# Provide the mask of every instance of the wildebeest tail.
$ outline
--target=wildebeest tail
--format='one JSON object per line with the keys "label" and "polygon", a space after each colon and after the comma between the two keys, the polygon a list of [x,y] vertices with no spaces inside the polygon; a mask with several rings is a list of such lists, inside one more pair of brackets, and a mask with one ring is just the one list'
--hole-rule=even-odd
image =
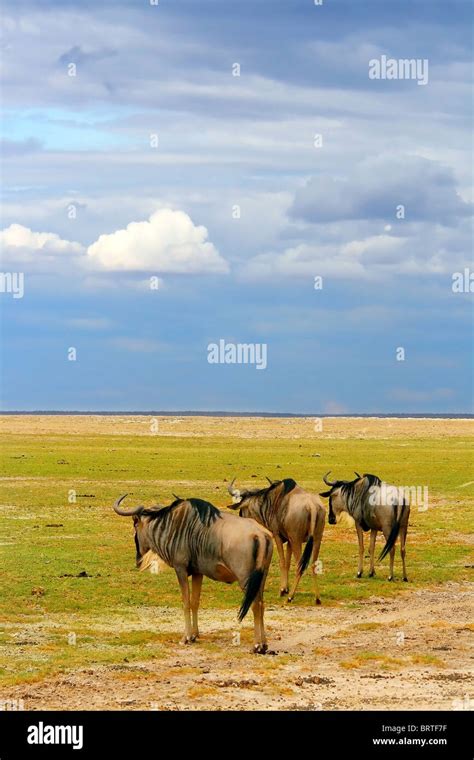
{"label": "wildebeest tail", "polygon": [[378,559],[379,562],[383,560],[394,546],[398,537],[400,529],[401,521],[406,505],[404,500],[401,505],[399,515],[398,512],[398,505],[397,508],[397,513],[395,521],[392,527],[386,543],[381,552]]}
{"label": "wildebeest tail", "polygon": [[310,562],[313,549],[314,540],[313,536],[310,536],[307,542],[304,550],[299,562],[298,567],[298,571],[301,575],[305,572]]}
{"label": "wildebeest tail", "polygon": [[243,601],[238,614],[238,618],[239,622],[242,622],[260,590],[263,579],[264,573],[263,569],[254,569],[248,579],[245,589],[245,593]]}
{"label": "wildebeest tail", "polygon": [[255,568],[250,574],[245,587],[244,598],[238,614],[238,621],[242,622],[249,610],[252,604],[260,591],[266,573],[264,565],[270,561],[272,545],[271,538],[266,536],[261,541],[256,535],[254,538],[254,552]]}

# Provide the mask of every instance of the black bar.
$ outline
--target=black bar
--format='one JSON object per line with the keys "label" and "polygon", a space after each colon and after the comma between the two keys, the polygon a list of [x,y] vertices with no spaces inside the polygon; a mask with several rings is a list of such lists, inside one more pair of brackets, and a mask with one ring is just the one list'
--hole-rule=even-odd
{"label": "black bar", "polygon": [[[468,711],[450,712],[441,711],[427,712],[324,712],[320,711],[266,712],[84,712],[12,712],[0,712],[0,760],[17,760],[24,757],[91,758],[105,751],[112,758],[128,757],[138,760],[150,751],[157,760],[162,756],[180,757],[184,751],[199,753],[199,757],[218,757],[226,760],[227,754],[253,757],[260,750],[266,760],[271,752],[282,752],[283,742],[293,748],[292,755],[321,758],[322,748],[331,752],[331,759],[341,757],[341,752],[358,752],[371,757],[448,758],[473,760],[472,715]],[[51,738],[72,742],[55,744],[46,743]],[[56,734],[56,727],[65,727],[63,733]],[[43,739],[43,744],[28,743],[32,741]]]}

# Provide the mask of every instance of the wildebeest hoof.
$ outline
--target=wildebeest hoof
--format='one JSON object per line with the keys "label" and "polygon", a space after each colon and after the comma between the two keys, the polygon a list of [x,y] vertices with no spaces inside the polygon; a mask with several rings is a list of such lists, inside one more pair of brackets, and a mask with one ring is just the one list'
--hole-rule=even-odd
{"label": "wildebeest hoof", "polygon": [[265,643],[258,643],[260,644],[255,644],[253,649],[253,653],[258,654],[264,654],[266,653],[268,649],[268,645]]}
{"label": "wildebeest hoof", "polygon": [[369,573],[369,577],[374,577],[375,575],[375,570],[371,570]]}
{"label": "wildebeest hoof", "polygon": [[182,640],[181,639],[181,644],[185,645],[193,643],[195,640],[196,636],[192,635],[193,636],[184,636]]}
{"label": "wildebeest hoof", "polygon": [[404,575],[403,580],[404,582],[408,582],[408,578],[405,576]]}
{"label": "wildebeest hoof", "polygon": [[361,578],[363,573],[361,572],[363,571],[359,571],[357,574],[357,578]]}
{"label": "wildebeest hoof", "polygon": [[315,605],[317,606],[321,605],[321,600],[318,598],[316,598],[315,601]]}
{"label": "wildebeest hoof", "polygon": [[290,596],[288,596],[287,601],[287,603],[291,603],[292,602],[294,597]]}
{"label": "wildebeest hoof", "polygon": [[393,576],[389,576],[388,579],[389,582],[392,582],[394,580]]}
{"label": "wildebeest hoof", "polygon": [[280,597],[287,595],[289,592],[289,588],[284,588],[280,589]]}

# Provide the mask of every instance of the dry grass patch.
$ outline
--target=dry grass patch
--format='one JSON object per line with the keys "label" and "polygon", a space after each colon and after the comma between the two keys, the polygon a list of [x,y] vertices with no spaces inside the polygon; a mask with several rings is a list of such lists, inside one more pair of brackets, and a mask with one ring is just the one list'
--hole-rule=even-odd
{"label": "dry grass patch", "polygon": [[368,665],[375,666],[382,670],[389,670],[402,668],[420,664],[438,667],[445,667],[444,662],[437,657],[430,655],[415,654],[404,658],[373,652],[364,652],[348,660],[340,661],[339,666],[345,669],[358,669]]}
{"label": "dry grass patch", "polygon": [[352,627],[356,630],[363,631],[368,631],[375,630],[382,627],[387,624],[377,622],[365,622],[361,623],[357,623]]}
{"label": "dry grass patch", "polygon": [[372,653],[364,653],[354,657],[350,660],[340,661],[339,666],[345,669],[358,669],[368,664],[372,666],[377,666],[383,670],[394,669],[406,666],[408,663],[401,659],[392,657],[387,655]]}
{"label": "dry grass patch", "polygon": [[318,656],[325,657],[334,654],[335,650],[334,648],[328,647],[317,647],[313,649],[313,653]]}
{"label": "dry grass patch", "polygon": [[283,686],[279,683],[269,683],[265,685],[265,693],[270,694],[277,694],[281,696],[287,696],[292,697],[297,693],[296,690],[288,686]]}
{"label": "dry grass patch", "polygon": [[416,654],[411,656],[411,663],[414,664],[428,665],[441,668],[443,668],[447,665],[438,657],[433,655],[421,654]]}
{"label": "dry grass patch", "polygon": [[209,696],[214,696],[219,693],[219,689],[213,686],[207,685],[197,685],[199,686],[194,686],[188,689],[187,696],[191,699],[198,699]]}
{"label": "dry grass patch", "polygon": [[390,623],[391,624],[376,622],[364,622],[362,623],[356,623],[351,626],[351,628],[344,628],[339,630],[332,634],[331,638],[339,638],[351,636],[355,632],[373,631],[385,626],[388,625],[392,626],[394,624]]}

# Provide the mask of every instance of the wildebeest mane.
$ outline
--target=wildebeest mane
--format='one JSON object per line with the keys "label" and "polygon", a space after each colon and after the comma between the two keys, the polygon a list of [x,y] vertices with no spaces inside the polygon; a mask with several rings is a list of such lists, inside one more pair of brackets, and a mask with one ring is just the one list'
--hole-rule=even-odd
{"label": "wildebeest mane", "polygon": [[[377,476],[366,473],[361,478],[357,478],[352,481],[339,481],[341,485],[341,495],[345,500],[349,514],[356,519],[358,513],[361,527],[365,530],[370,530],[364,516],[368,501],[368,496],[372,487],[381,485],[381,481]],[[361,481],[368,481],[363,487]]]}
{"label": "wildebeest mane", "polygon": [[352,481],[348,481],[340,480],[335,482],[331,489],[332,490],[340,487],[343,495],[348,497],[352,495],[354,491],[356,484],[362,479],[366,478],[368,482],[367,490],[374,486],[380,486],[382,481],[376,476],[365,472],[362,478],[356,478]]}
{"label": "wildebeest mane", "polygon": [[161,521],[165,520],[182,504],[186,502],[195,510],[203,526],[207,527],[217,519],[221,517],[220,511],[210,503],[204,500],[198,498],[182,499],[177,498],[170,506],[155,509],[145,509],[141,514],[149,517],[157,521]]}
{"label": "wildebeest mane", "polygon": [[378,476],[372,475],[374,474],[365,473],[363,477],[367,478],[369,482],[369,487],[376,485],[377,486],[381,486],[382,482],[381,480]]}
{"label": "wildebeest mane", "polygon": [[282,499],[297,486],[296,482],[291,478],[287,478],[273,483],[269,486],[265,488],[241,493],[241,501],[238,503],[241,505],[240,514],[242,517],[242,511],[245,507],[246,501],[255,508],[259,515],[258,521],[261,521],[267,528],[271,529],[271,526],[276,516],[280,511],[282,503]]}
{"label": "wildebeest mane", "polygon": [[210,503],[196,498],[189,499],[176,499],[170,506],[155,510],[149,510],[150,524],[150,531],[153,538],[152,548],[168,565],[173,566],[176,557],[184,552],[188,558],[188,571],[191,575],[194,568],[199,566],[199,559],[200,555],[214,556],[218,550],[218,545],[212,535],[211,526],[218,518],[222,518],[220,511]]}
{"label": "wildebeest mane", "polygon": [[269,486],[259,489],[250,489],[245,491],[241,491],[240,496],[242,501],[243,500],[250,497],[261,496],[265,498],[271,496],[276,488],[281,484],[283,484],[283,490],[281,496],[284,496],[295,488],[297,484],[292,478],[287,478],[282,480],[276,481]]}

